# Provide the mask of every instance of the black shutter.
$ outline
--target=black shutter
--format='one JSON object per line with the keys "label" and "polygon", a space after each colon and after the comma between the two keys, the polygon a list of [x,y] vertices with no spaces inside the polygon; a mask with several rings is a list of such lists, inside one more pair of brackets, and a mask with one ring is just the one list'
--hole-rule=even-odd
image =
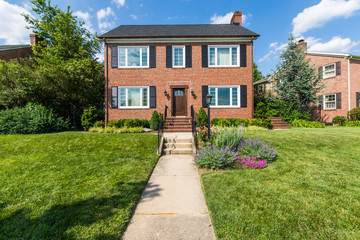
{"label": "black shutter", "polygon": [[241,107],[247,107],[247,85],[240,85],[240,103]]}
{"label": "black shutter", "polygon": [[150,108],[156,108],[156,87],[154,86],[150,86]]}
{"label": "black shutter", "polygon": [[247,65],[247,55],[246,44],[240,44],[240,67],[246,67]]}
{"label": "black shutter", "polygon": [[323,67],[319,67],[318,70],[319,76],[320,74],[322,78],[323,77],[322,73],[323,75]]}
{"label": "black shutter", "polygon": [[203,85],[202,88],[202,106],[203,108],[207,108],[206,97],[209,92],[208,87],[208,86]]}
{"label": "black shutter", "polygon": [[118,108],[118,87],[111,87],[111,108]]}
{"label": "black shutter", "polygon": [[111,67],[114,68],[118,68],[118,46],[112,46],[111,49]]}
{"label": "black shutter", "polygon": [[323,99],[323,95],[319,95],[318,98],[319,104],[322,110],[323,109],[324,109]]}
{"label": "black shutter", "polygon": [[202,67],[208,67],[208,45],[202,45]]}
{"label": "black shutter", "polygon": [[336,109],[341,109],[342,108],[341,104],[342,106],[341,97],[341,93],[337,93],[336,96]]}
{"label": "black shutter", "polygon": [[190,45],[186,45],[185,50],[186,48],[186,66],[185,64],[186,68],[191,68],[192,66],[192,46]]}
{"label": "black shutter", "polygon": [[149,57],[150,61],[149,67],[152,68],[156,68],[156,46],[151,46],[149,47],[150,53]]}
{"label": "black shutter", "polygon": [[336,62],[336,75],[341,75],[341,62]]}
{"label": "black shutter", "polygon": [[360,92],[357,92],[356,95],[356,107],[359,107],[360,105]]}
{"label": "black shutter", "polygon": [[166,68],[172,68],[172,46],[170,45],[171,46],[166,46]]}

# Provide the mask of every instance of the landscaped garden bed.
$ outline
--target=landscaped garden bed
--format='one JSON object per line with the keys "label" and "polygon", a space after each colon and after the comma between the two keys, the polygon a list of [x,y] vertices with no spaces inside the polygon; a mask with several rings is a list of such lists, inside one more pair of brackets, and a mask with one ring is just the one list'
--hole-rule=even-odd
{"label": "landscaped garden bed", "polygon": [[87,134],[76,132],[64,132],[52,134],[0,136],[0,239],[120,239],[130,219],[136,204],[159,157],[156,153],[157,147],[157,137],[150,134]]}
{"label": "landscaped garden bed", "polygon": [[360,239],[360,149],[357,143],[360,141],[360,128],[329,127],[320,129],[296,129],[281,131],[245,132],[243,139],[251,138],[272,143],[272,147],[276,148],[277,160],[261,170],[231,171],[210,171],[201,175],[206,200],[211,216],[217,239]]}

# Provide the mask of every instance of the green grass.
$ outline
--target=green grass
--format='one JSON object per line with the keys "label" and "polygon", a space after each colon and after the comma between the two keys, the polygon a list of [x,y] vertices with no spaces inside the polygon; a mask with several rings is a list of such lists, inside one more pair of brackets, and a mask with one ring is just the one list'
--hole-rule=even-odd
{"label": "green grass", "polygon": [[69,132],[52,134],[0,136],[0,239],[119,239],[124,231],[136,204],[158,159],[156,152],[157,146],[157,139],[155,135],[135,134],[100,134]]}
{"label": "green grass", "polygon": [[296,129],[290,130],[246,133],[245,137],[259,137],[272,143],[278,150],[278,159],[263,170],[244,170],[224,172],[210,172],[202,175],[206,201],[210,211],[216,234],[219,239],[360,239],[360,128],[352,128],[340,127],[338,128],[312,129]]}

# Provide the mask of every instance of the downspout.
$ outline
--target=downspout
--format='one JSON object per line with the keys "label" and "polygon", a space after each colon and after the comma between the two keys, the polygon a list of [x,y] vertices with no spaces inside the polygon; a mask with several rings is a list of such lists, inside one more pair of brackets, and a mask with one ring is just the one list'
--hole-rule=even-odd
{"label": "downspout", "polygon": [[105,99],[105,106],[106,110],[105,119],[105,126],[107,125],[109,118],[109,114],[108,97],[108,64],[108,43],[107,45],[106,40],[104,40],[105,44],[105,62],[104,60],[105,66]]}
{"label": "downspout", "polygon": [[250,117],[254,118],[254,113],[255,109],[254,102],[255,102],[254,95],[254,87],[253,83],[254,85],[253,72],[253,66],[254,62],[253,57],[253,41],[254,37],[252,37],[251,44],[251,74],[252,78],[251,85],[252,103],[252,116]]}
{"label": "downspout", "polygon": [[350,72],[350,60],[352,57],[353,56],[348,56],[347,60],[348,58],[348,109],[350,112],[351,108],[351,86],[350,83],[351,85],[350,77],[351,79],[350,75],[351,77]]}

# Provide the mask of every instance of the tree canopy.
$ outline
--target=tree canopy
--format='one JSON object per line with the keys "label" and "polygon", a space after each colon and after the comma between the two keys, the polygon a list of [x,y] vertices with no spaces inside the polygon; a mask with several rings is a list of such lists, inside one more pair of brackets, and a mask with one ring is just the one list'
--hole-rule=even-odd
{"label": "tree canopy", "polygon": [[256,82],[262,80],[264,77],[261,72],[262,71],[258,70],[258,67],[256,63],[254,61],[253,66],[253,78],[254,82]]}

